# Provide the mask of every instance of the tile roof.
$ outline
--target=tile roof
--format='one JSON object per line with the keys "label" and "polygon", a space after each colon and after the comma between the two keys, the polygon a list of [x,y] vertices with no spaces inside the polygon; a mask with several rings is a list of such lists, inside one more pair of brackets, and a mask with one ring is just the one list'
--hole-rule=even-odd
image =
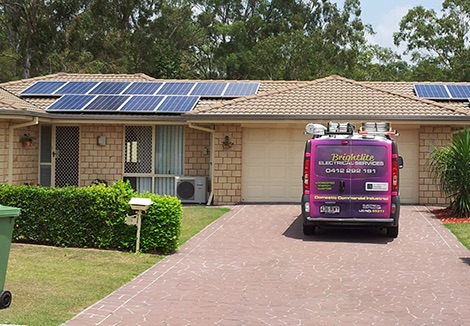
{"label": "tile roof", "polygon": [[[419,82],[378,82],[376,81],[374,82],[358,82],[369,86],[391,91],[395,93],[400,94],[407,95],[412,97],[416,97],[414,90],[414,85]],[[435,103],[439,103],[455,109],[459,108],[465,110],[470,110],[469,103],[464,101],[434,101]],[[420,81],[419,84],[430,84],[434,85],[443,84],[450,85],[448,84],[463,85],[468,85],[468,83],[460,82],[444,82],[429,82],[425,83]]]}
{"label": "tile roof", "polygon": [[186,114],[192,118],[223,117],[240,118],[247,117],[252,118],[259,117],[284,118],[289,117],[306,118],[310,117],[321,118],[361,116],[372,116],[392,118],[414,118],[418,117],[429,118],[470,118],[468,107],[458,107],[416,97],[413,92],[413,83],[391,83],[385,87],[381,87],[382,83],[373,83],[359,82],[338,76],[331,76],[317,80],[288,85],[287,87],[274,89],[264,93],[223,102],[205,102],[194,110]]}
{"label": "tile roof", "polygon": [[[12,105],[22,105],[18,103],[25,102],[31,104],[31,110],[35,111],[44,112],[44,109],[56,101],[56,98],[36,97],[20,98],[19,93],[37,81],[46,80],[86,81],[154,81],[155,79],[144,74],[80,74],[58,73],[45,76],[13,81],[0,84],[0,90],[6,91],[15,95],[16,99],[12,99]],[[0,93],[0,103],[2,96]]]}
{"label": "tile roof", "polygon": [[11,112],[22,111],[31,111],[42,112],[42,109],[26,101],[19,98],[13,94],[1,88],[0,89],[0,110],[11,111]]}
{"label": "tile roof", "polygon": [[[470,120],[470,109],[467,102],[440,102],[417,98],[413,90],[413,82],[388,82],[356,81],[334,75],[329,77],[310,81],[283,81],[249,80],[253,82],[260,82],[260,89],[256,95],[230,100],[221,99],[201,100],[193,111],[183,114],[188,120],[199,119],[227,119],[242,118],[271,119],[342,118],[350,118],[358,115],[362,116],[392,119],[461,119]],[[0,109],[9,110],[24,110],[44,113],[44,109],[54,102],[54,98],[37,97],[19,98],[18,94],[38,80],[109,81],[185,81],[156,79],[144,74],[80,74],[58,73],[45,76],[9,82],[0,84]]]}

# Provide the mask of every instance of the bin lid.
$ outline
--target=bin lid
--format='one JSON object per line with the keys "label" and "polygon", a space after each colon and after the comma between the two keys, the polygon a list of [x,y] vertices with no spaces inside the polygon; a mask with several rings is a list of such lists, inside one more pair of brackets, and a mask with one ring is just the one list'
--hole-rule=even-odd
{"label": "bin lid", "polygon": [[17,217],[20,213],[21,209],[19,208],[0,205],[0,218],[3,217]]}

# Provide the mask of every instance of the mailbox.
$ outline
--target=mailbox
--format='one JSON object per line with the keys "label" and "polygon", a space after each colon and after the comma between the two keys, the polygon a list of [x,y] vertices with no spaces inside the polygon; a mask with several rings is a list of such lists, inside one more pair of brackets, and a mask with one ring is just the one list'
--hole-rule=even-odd
{"label": "mailbox", "polygon": [[133,210],[140,211],[145,211],[149,208],[152,203],[151,199],[147,198],[131,198],[131,200],[129,202],[130,205]]}
{"label": "mailbox", "polygon": [[141,219],[142,213],[146,211],[153,203],[150,198],[135,198],[130,199],[129,204],[132,210],[136,211],[136,214],[131,216],[126,216],[126,224],[131,225],[137,225],[136,244],[136,254],[140,248],[140,237],[141,223]]}

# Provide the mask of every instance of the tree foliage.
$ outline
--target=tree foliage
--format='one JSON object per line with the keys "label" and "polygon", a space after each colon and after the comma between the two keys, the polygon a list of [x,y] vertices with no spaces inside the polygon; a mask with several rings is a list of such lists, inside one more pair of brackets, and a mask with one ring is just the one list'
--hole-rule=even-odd
{"label": "tree foliage", "polygon": [[406,51],[411,54],[411,60],[418,65],[414,72],[416,78],[420,80],[445,80],[470,81],[470,2],[466,0],[444,0],[441,15],[432,10],[419,6],[409,11],[400,23],[400,31],[394,34],[394,41],[396,45],[406,42]]}
{"label": "tree foliage", "polygon": [[367,43],[367,35],[375,34],[373,29],[361,20],[361,0],[345,0],[342,8],[329,0],[77,0],[0,0],[0,45],[1,81],[60,72],[81,73],[144,73],[159,78],[244,79],[293,79],[308,80],[334,74],[360,80],[406,80],[415,79],[438,80],[469,80],[469,4],[467,0],[444,0],[442,16],[422,7],[413,8],[403,19],[394,40],[397,44],[406,43],[413,64],[409,64],[391,50]]}

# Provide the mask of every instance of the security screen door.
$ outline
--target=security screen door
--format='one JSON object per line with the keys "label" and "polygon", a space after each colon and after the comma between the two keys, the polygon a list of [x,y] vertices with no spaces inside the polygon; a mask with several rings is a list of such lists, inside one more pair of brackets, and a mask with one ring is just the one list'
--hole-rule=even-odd
{"label": "security screen door", "polygon": [[53,151],[53,155],[55,163],[54,184],[59,187],[64,186],[79,186],[79,153],[80,131],[79,126],[55,126],[55,148]]}

